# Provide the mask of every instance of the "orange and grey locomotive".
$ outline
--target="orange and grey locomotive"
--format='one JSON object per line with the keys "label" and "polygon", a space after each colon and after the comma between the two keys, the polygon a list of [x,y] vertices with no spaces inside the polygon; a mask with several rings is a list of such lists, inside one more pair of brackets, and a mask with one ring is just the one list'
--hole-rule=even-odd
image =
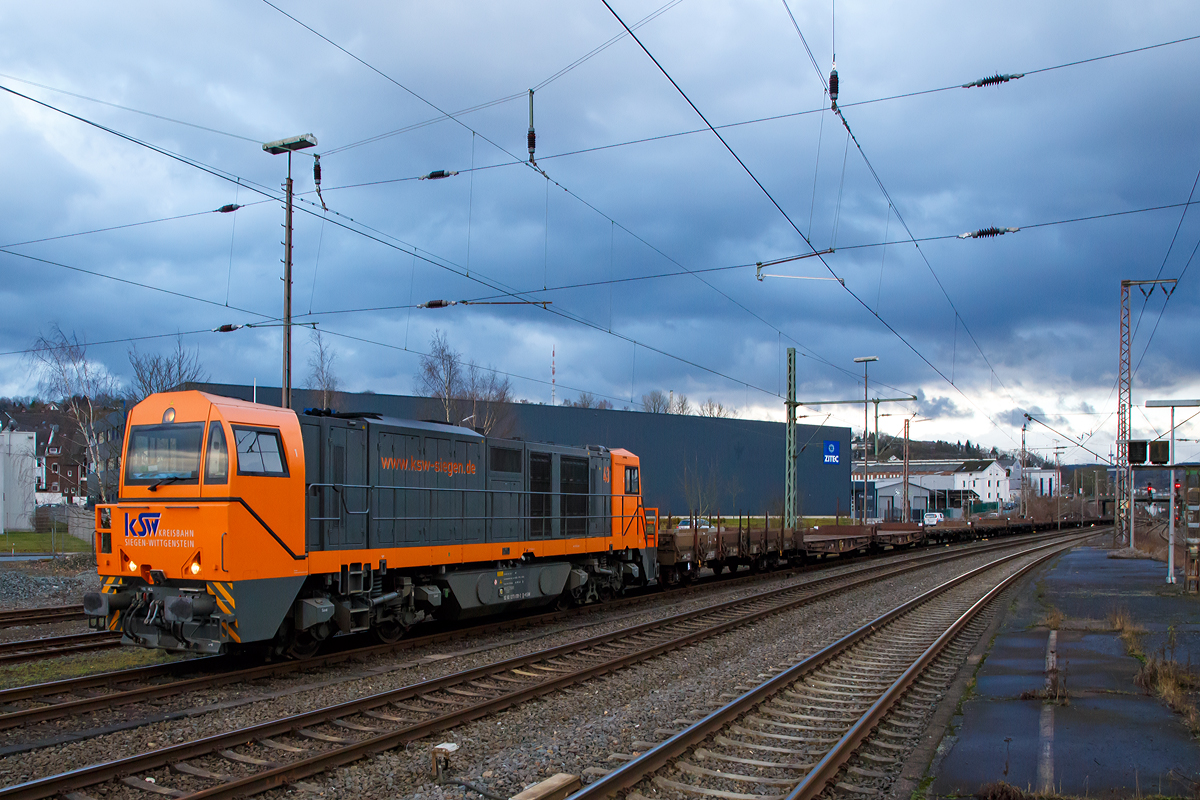
{"label": "orange and grey locomotive", "polygon": [[398,640],[412,625],[428,620],[476,617],[528,606],[595,602],[656,580],[656,513],[643,507],[638,457],[622,449],[549,445],[487,437],[464,427],[359,414],[293,411],[192,391],[154,394],[129,412],[118,502],[96,506],[96,546],[102,589],[83,599],[92,626],[122,632],[125,642],[175,651],[218,653],[253,645],[296,656],[309,655],[331,636],[368,630],[384,641]]}

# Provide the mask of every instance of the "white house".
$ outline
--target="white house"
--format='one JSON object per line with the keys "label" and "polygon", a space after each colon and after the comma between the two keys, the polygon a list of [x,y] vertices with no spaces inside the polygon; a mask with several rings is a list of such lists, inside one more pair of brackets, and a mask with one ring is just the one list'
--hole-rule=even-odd
{"label": "white house", "polygon": [[1009,497],[1008,472],[996,459],[965,461],[954,471],[955,489],[969,489],[974,491],[982,503],[1008,502]]}

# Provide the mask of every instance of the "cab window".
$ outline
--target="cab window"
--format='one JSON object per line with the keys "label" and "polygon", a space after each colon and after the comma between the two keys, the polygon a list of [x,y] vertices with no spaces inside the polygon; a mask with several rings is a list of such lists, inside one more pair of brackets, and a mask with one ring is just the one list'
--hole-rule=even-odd
{"label": "cab window", "polygon": [[209,423],[209,432],[205,457],[205,473],[204,480],[206,484],[226,484],[228,479],[229,454],[225,434],[221,422],[215,420]]}
{"label": "cab window", "polygon": [[278,430],[232,426],[237,455],[237,474],[242,475],[253,475],[279,477],[287,477],[288,473],[281,440]]}
{"label": "cab window", "polygon": [[630,495],[635,495],[640,494],[639,472],[639,468],[635,466],[625,467],[625,494]]}
{"label": "cab window", "polygon": [[204,433],[204,422],[152,425],[137,425],[131,426],[125,459],[125,485],[196,484],[199,480],[201,446]]}

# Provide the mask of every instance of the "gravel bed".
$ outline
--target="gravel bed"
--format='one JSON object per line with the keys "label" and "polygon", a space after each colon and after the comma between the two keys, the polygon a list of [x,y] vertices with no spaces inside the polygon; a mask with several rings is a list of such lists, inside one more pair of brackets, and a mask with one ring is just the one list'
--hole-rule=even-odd
{"label": "gravel bed", "polygon": [[[522,706],[500,715],[355,765],[314,780],[337,796],[353,788],[370,796],[462,797],[466,790],[429,784],[429,748],[438,741],[457,741],[465,747],[454,764],[459,775],[513,792],[558,770],[578,773],[586,766],[603,766],[610,752],[629,752],[642,730],[647,738],[688,709],[716,705],[719,694],[740,681],[752,681],[759,672],[809,653],[892,606],[895,598],[923,590],[995,555],[976,556],[928,570],[919,577],[904,576],[760,622],[750,628],[692,646],[602,680]],[[262,681],[250,687],[224,687],[164,701],[159,711],[223,703],[247,694],[265,694],[316,684],[310,688],[257,702],[119,732],[0,759],[0,781],[9,785],[94,763],[303,712],[489,663],[758,591],[784,580],[779,579],[750,587],[719,589],[701,596],[672,600],[669,594],[643,608],[600,613],[540,631],[500,633],[466,642],[446,642],[426,649]],[[24,733],[24,737],[53,734],[54,722]]]}
{"label": "gravel bed", "polygon": [[[636,755],[646,743],[666,738],[655,731],[678,728],[677,718],[694,719],[728,700],[720,696],[739,686],[756,685],[769,668],[781,668],[814,652],[893,607],[901,599],[917,595],[966,570],[996,557],[990,554],[932,568],[921,575],[897,577],[789,612],[674,652],[597,680],[357,763],[308,782],[321,787],[325,796],[409,797],[422,799],[479,797],[461,787],[435,784],[429,775],[431,747],[448,740],[461,746],[452,763],[454,777],[482,785],[500,796],[509,796],[560,771],[579,775],[589,768],[611,769],[621,762],[608,758],[615,754]],[[269,795],[305,797],[304,792],[284,789]]]}
{"label": "gravel bed", "polygon": [[80,604],[84,593],[97,590],[100,583],[93,559],[89,556],[67,556],[52,560],[25,562],[0,562],[0,610],[24,609],[49,606]]}
{"label": "gravel bed", "polygon": [[[65,735],[91,735],[120,726],[131,728],[149,718],[178,719],[208,713],[230,713],[234,707],[289,693],[300,694],[326,690],[368,678],[373,686],[382,678],[382,691],[483,664],[681,613],[713,604],[820,577],[833,576],[852,570],[864,562],[849,562],[800,576],[767,578],[752,585],[737,587],[716,585],[708,592],[687,597],[663,594],[631,608],[597,610],[565,621],[538,625],[530,629],[476,637],[469,642],[449,641],[412,651],[355,660],[327,667],[315,667],[275,678],[259,679],[248,685],[232,684],[205,690],[202,696],[184,695],[156,700],[153,705],[135,704],[49,721],[32,729],[0,730],[0,747],[38,744]],[[361,696],[362,688],[349,685],[338,697]],[[137,648],[120,648],[142,654]],[[60,627],[86,623],[62,623]],[[39,633],[52,627],[40,626]],[[0,760],[0,777],[5,764]]]}

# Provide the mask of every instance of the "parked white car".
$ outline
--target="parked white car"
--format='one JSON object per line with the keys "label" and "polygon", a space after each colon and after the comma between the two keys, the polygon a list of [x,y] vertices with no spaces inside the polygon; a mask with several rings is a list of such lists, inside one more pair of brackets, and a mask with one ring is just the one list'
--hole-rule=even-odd
{"label": "parked white car", "polygon": [[940,512],[928,512],[924,514],[923,523],[926,526],[934,526],[945,520],[944,519],[944,515]]}

